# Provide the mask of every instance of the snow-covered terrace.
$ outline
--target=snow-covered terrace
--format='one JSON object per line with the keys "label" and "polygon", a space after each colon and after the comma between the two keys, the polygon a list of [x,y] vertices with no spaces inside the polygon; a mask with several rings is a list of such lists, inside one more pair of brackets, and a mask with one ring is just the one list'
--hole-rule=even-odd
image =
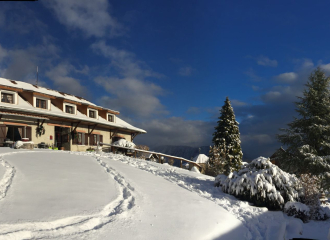
{"label": "snow-covered terrace", "polygon": [[[146,133],[146,131],[142,129],[135,127],[116,116],[116,122],[110,122],[100,116],[96,119],[91,118],[82,113],[77,110],[77,114],[72,114],[66,113],[61,110],[53,104],[51,102],[51,106],[50,110],[47,110],[33,107],[30,103],[26,101],[18,95],[18,104],[11,104],[0,102],[0,113],[3,112],[4,114],[9,111],[17,111],[46,116],[50,116],[68,119],[74,120],[113,127],[119,128],[125,130],[129,130],[138,132],[142,133]],[[83,104],[90,105],[104,109],[118,114],[120,112],[109,109],[104,108],[96,105],[82,98],[75,96],[63,93],[53,90],[23,82],[10,80],[2,78],[0,78],[0,85],[3,86],[25,90],[30,91],[38,92],[44,94],[61,98]]]}
{"label": "snow-covered terrace", "polygon": [[202,170],[202,166],[197,163],[193,161],[191,161],[187,159],[180,157],[169,155],[157,152],[150,151],[133,148],[126,147],[115,145],[104,143],[99,143],[102,145],[108,145],[114,148],[120,148],[130,150],[134,153],[134,154],[136,158],[136,153],[140,152],[145,153],[157,155],[159,157],[166,157],[170,159],[180,160],[180,166],[182,169],[182,162],[187,162],[189,165],[189,163],[199,168],[200,172]]}

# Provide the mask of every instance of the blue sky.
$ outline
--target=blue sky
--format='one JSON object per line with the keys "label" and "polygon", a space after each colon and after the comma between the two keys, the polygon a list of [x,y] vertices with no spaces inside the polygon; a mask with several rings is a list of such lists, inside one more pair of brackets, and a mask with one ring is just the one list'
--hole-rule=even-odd
{"label": "blue sky", "polygon": [[148,131],[146,135],[136,137],[136,142],[151,146],[166,145],[204,146],[210,144],[220,108],[228,95],[240,124],[242,147],[245,159],[270,155],[280,146],[275,137],[279,128],[290,122],[295,114],[293,102],[301,94],[309,74],[319,65],[330,75],[329,27],[328,11],[330,4],[326,1],[279,1],[275,2],[265,1],[154,1],[56,0],[39,2],[0,2],[0,76],[17,80],[35,83],[37,65],[39,68],[39,84],[55,89],[84,97],[95,103],[121,112],[121,117],[131,123]]}

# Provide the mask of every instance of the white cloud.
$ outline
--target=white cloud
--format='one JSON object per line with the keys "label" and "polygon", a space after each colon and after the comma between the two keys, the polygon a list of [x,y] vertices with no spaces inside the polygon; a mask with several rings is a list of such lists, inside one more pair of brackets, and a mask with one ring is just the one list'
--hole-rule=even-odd
{"label": "white cloud", "polygon": [[194,70],[192,67],[188,66],[184,67],[181,67],[178,72],[179,75],[184,76],[191,76]]}
{"label": "white cloud", "polygon": [[85,97],[88,95],[88,91],[86,87],[82,86],[79,80],[72,77],[70,77],[70,73],[79,71],[72,65],[68,63],[61,63],[56,66],[51,68],[50,70],[46,72],[46,76],[51,80],[58,89],[66,93],[72,94]]}
{"label": "white cloud", "polygon": [[107,44],[103,41],[99,41],[91,46],[94,51],[109,59],[110,65],[119,75],[115,77],[108,77],[100,76],[95,78],[94,81],[98,84],[102,86],[105,90],[111,94],[110,97],[105,96],[100,101],[105,104],[110,108],[114,108],[124,112],[127,115],[134,116],[139,118],[154,117],[159,115],[163,115],[168,113],[164,105],[162,105],[158,97],[159,96],[165,94],[165,90],[158,85],[148,81],[145,79],[151,77],[160,78],[164,75],[155,72],[144,62],[136,59],[135,54],[125,50],[121,50]]}
{"label": "white cloud", "polygon": [[197,107],[189,107],[187,111],[186,112],[186,113],[191,114],[199,114],[201,111],[201,109]]}
{"label": "white cloud", "polygon": [[113,17],[109,14],[109,10],[110,6],[107,0],[92,0],[94,1],[86,0],[53,0],[51,1],[42,1],[45,5],[54,11],[59,21],[70,29],[78,29],[84,32],[88,37],[92,36],[99,37],[111,37],[121,35],[123,32],[123,26]]}
{"label": "white cloud", "polygon": [[298,74],[294,72],[286,72],[288,73],[283,73],[275,77],[275,78],[278,82],[287,83],[292,83],[298,79]]}
{"label": "white cloud", "polygon": [[116,68],[123,77],[133,78],[140,78],[153,77],[160,78],[164,76],[151,70],[149,66],[144,62],[136,59],[135,54],[131,52],[125,50],[121,50],[116,48],[112,46],[107,45],[104,41],[100,41],[91,45],[91,48],[97,53],[105,57],[110,59],[110,63],[112,67]]}
{"label": "white cloud", "polygon": [[0,45],[0,65],[1,63],[2,62],[4,58],[8,56],[8,51],[5,49]]}
{"label": "white cloud", "polygon": [[275,139],[267,134],[258,134],[252,135],[254,134],[251,134],[247,135],[241,135],[241,140],[242,144],[244,144],[248,142],[255,142],[259,144],[268,144],[276,142],[276,139]]}
{"label": "white cloud", "polygon": [[261,55],[260,56],[256,58],[257,64],[260,65],[264,66],[277,67],[278,63],[277,64],[277,60],[272,60],[265,56]]}
{"label": "white cloud", "polygon": [[197,147],[211,144],[212,134],[214,130],[215,123],[211,122],[199,121],[192,121],[177,117],[172,117],[170,118],[149,120],[142,123],[136,123],[138,126],[146,130],[149,134],[142,135],[137,138],[137,142],[151,146],[164,145],[191,146]]}
{"label": "white cloud", "polygon": [[262,78],[258,76],[252,68],[249,69],[243,73],[248,76],[254,81],[261,81],[262,79]]}
{"label": "white cloud", "polygon": [[230,100],[232,106],[235,107],[245,106],[249,104],[246,103],[238,100],[232,99],[234,100]]}
{"label": "white cloud", "polygon": [[101,99],[102,105],[111,109],[117,109],[124,112],[127,115],[133,115],[139,118],[144,118],[155,117],[160,115],[164,115],[168,113],[165,108],[161,103],[157,96],[163,94],[163,89],[159,86],[155,84],[142,80],[134,78],[122,78],[100,77],[95,78],[95,82],[103,87],[106,91],[110,93],[110,96],[103,96]]}

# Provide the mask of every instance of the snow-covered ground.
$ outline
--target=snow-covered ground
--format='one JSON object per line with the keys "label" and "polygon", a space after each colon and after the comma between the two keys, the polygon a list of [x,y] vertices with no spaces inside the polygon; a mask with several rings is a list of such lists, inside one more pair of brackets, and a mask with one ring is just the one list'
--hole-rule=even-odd
{"label": "snow-covered ground", "polygon": [[330,226],[330,221],[303,224],[300,220],[285,216],[282,212],[271,212],[264,208],[254,207],[231,196],[214,187],[214,178],[164,164],[160,164],[113,154],[80,153],[45,150],[41,151],[17,150],[6,148],[0,148],[0,239],[176,239],[287,239],[295,237],[306,237],[325,240]]}

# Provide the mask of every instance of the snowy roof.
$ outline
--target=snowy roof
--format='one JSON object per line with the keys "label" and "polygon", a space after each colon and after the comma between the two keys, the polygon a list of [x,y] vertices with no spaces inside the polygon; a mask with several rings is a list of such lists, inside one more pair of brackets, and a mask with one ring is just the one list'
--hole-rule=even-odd
{"label": "snowy roof", "polygon": [[209,159],[209,157],[208,157],[204,154],[200,154],[196,156],[193,160],[194,162],[199,163],[207,163]]}
{"label": "snowy roof", "polygon": [[112,111],[118,113],[120,112],[113,110],[98,106],[91,102],[81,97],[54,90],[40,86],[35,85],[25,82],[18,81],[14,80],[4,79],[6,78],[0,78],[0,85],[30,91],[36,92],[60,98],[65,98],[63,99],[74,101],[79,103],[86,104]]}
{"label": "snowy roof", "polygon": [[[88,117],[77,110],[77,114],[72,114],[64,112],[60,109],[51,103],[51,108],[48,110],[33,107],[30,103],[26,101],[18,95],[18,100],[17,104],[11,104],[5,103],[0,101],[0,110],[6,112],[9,110],[14,110],[27,113],[31,113],[44,116],[46,114],[47,116],[60,117],[77,120],[90,122],[95,124],[99,124],[116,127],[120,128],[134,131],[142,133],[146,133],[146,131],[142,129],[135,127],[128,123],[123,120],[116,115],[115,122],[110,122],[100,116],[96,119]],[[86,100],[78,98],[72,95],[63,95],[57,91],[48,89],[41,87],[36,88],[31,84],[17,81],[13,81],[17,83],[17,84],[12,83],[12,81],[3,78],[0,78],[0,85],[5,86],[13,87],[26,90],[36,91],[35,88],[43,91],[37,91],[46,94],[61,97],[66,99],[82,103],[96,106],[96,105]]]}

